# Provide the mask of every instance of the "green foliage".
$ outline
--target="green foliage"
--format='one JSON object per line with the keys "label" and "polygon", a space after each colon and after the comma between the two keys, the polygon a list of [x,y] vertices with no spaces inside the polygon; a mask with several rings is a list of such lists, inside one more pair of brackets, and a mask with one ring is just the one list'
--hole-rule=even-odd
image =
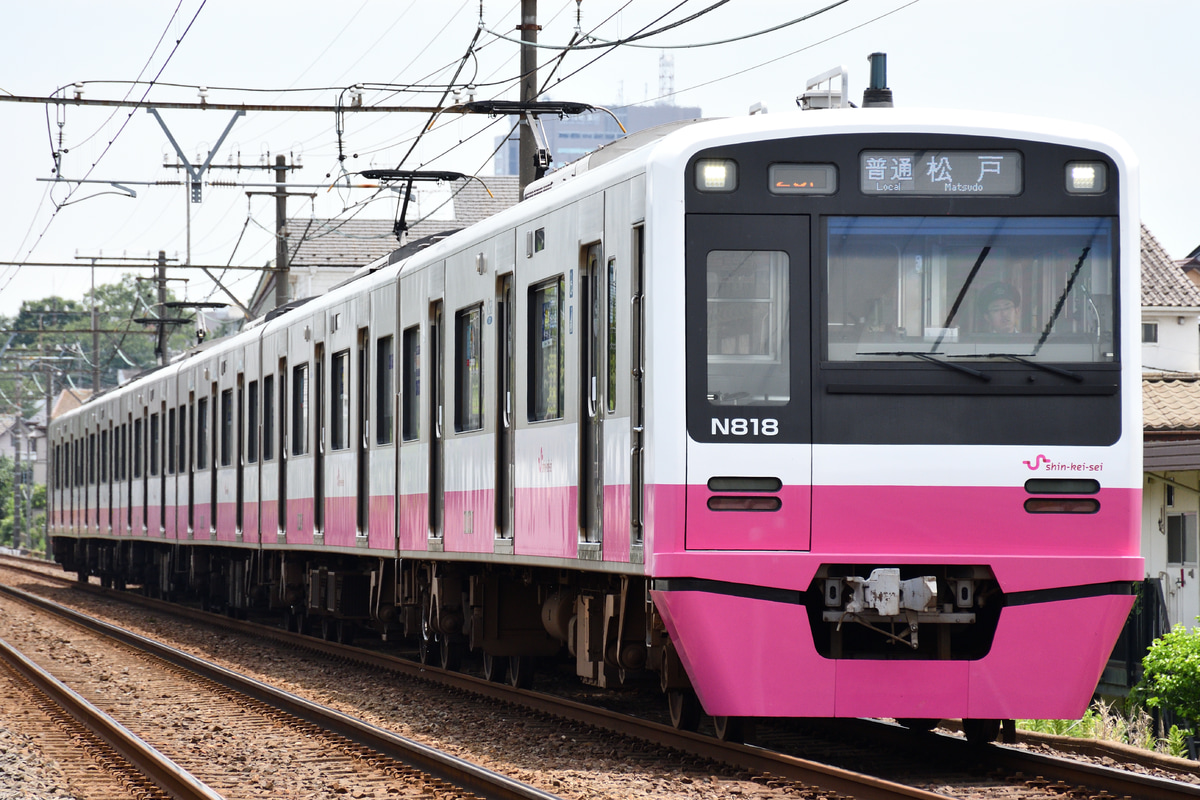
{"label": "green foliage", "polygon": [[1166,750],[1169,755],[1180,758],[1186,758],[1188,755],[1188,750],[1186,738],[1189,735],[1187,731],[1181,730],[1177,725],[1172,725],[1167,737],[1164,741]]}
{"label": "green foliage", "polygon": [[1143,660],[1144,676],[1138,687],[1139,696],[1144,698],[1146,704],[1153,708],[1166,708],[1189,720],[1200,720],[1200,633],[1191,633],[1181,624],[1177,624],[1171,631],[1153,642]]}
{"label": "green foliage", "polygon": [[[24,302],[16,316],[11,318],[0,317],[0,329],[28,331],[14,334],[0,366],[0,393],[27,415],[32,414],[36,403],[46,397],[48,369],[54,369],[52,395],[65,386],[92,387],[92,292],[88,291],[81,302],[54,296]],[[113,283],[97,285],[94,292],[97,328],[116,332],[98,334],[98,358],[103,386],[116,386],[118,369],[138,371],[155,366],[156,326],[134,323],[135,319],[153,318],[160,315],[155,308],[157,297],[154,282],[125,276]],[[189,324],[168,327],[168,355],[178,354],[194,344],[194,327]],[[167,308],[160,316],[173,317],[186,315]],[[168,289],[166,300],[170,302],[176,299]]]}

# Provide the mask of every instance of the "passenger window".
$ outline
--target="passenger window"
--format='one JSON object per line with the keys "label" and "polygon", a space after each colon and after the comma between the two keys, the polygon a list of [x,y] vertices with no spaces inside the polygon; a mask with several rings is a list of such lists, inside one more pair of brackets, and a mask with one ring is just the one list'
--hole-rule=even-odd
{"label": "passenger window", "polygon": [[220,447],[221,457],[220,462],[222,466],[231,466],[233,459],[233,389],[222,390],[221,401],[221,432]]}
{"label": "passenger window", "polygon": [[202,470],[207,468],[208,440],[208,397],[198,398],[195,416],[197,429],[195,454],[196,458],[196,469]]}
{"label": "passenger window", "polygon": [[292,455],[305,455],[308,451],[308,418],[309,410],[308,387],[308,363],[293,367],[292,380],[292,427],[291,431],[292,447]]}
{"label": "passenger window", "polygon": [[460,432],[478,430],[483,428],[482,401],[482,372],[481,357],[482,311],[481,305],[456,313],[455,369],[456,402],[455,407],[455,429]]}
{"label": "passenger window", "polygon": [[264,461],[270,461],[274,458],[275,414],[274,375],[263,376],[262,451],[262,457]]}
{"label": "passenger window", "polygon": [[248,386],[248,419],[247,442],[247,463],[258,463],[258,442],[259,398],[258,393],[259,385],[257,381],[251,381]]}
{"label": "passenger window", "polygon": [[402,346],[403,354],[402,438],[406,441],[413,441],[419,439],[420,375],[420,350],[419,327],[413,326],[403,332]]}
{"label": "passenger window", "polygon": [[530,288],[528,361],[529,367],[529,402],[528,417],[530,421],[562,419],[564,411],[564,389],[565,385],[563,336],[564,296],[564,282],[561,276]]}
{"label": "passenger window", "polygon": [[376,348],[376,435],[375,442],[381,445],[392,444],[394,435],[394,406],[393,402],[394,390],[394,345],[393,336],[378,338]]}
{"label": "passenger window", "polygon": [[335,354],[332,359],[331,368],[331,449],[336,450],[346,449],[349,445],[350,409],[350,401],[348,388],[350,355],[348,349]]}
{"label": "passenger window", "polygon": [[149,474],[156,477],[159,473],[160,431],[160,418],[158,413],[150,415],[149,444]]}

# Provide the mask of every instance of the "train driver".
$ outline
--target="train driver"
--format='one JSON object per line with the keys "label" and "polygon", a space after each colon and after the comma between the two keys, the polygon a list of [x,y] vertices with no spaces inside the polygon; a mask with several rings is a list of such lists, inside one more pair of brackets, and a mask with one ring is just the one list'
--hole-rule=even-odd
{"label": "train driver", "polygon": [[1020,294],[1017,289],[1004,282],[996,282],[989,285],[981,292],[978,302],[983,317],[985,330],[992,333],[1011,334],[1018,332],[1017,324],[1020,304]]}

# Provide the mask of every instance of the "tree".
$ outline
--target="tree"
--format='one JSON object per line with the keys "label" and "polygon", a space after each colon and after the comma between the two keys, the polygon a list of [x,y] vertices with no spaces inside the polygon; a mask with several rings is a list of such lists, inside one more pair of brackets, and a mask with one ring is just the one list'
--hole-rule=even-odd
{"label": "tree", "polygon": [[[53,396],[61,386],[92,387],[92,318],[93,292],[88,290],[82,302],[55,296],[24,302],[15,318],[0,318],[0,329],[30,332],[0,335],[0,347],[7,344],[0,356],[0,402],[28,416],[48,392]],[[98,359],[103,387],[116,386],[119,369],[138,371],[155,367],[156,327],[132,320],[157,317],[157,291],[153,281],[126,276],[113,283],[96,286],[94,291],[98,328],[118,333],[103,333],[98,336]],[[192,325],[179,325],[168,328],[168,355],[181,353],[194,343]],[[184,316],[167,308],[161,315],[167,317]],[[167,302],[175,301],[173,293],[168,289]],[[51,388],[44,385],[48,379],[53,381]]]}
{"label": "tree", "polygon": [[1149,707],[1169,709],[1189,721],[1200,720],[1200,632],[1191,633],[1181,624],[1176,624],[1170,632],[1155,640],[1143,660],[1144,674],[1139,689]]}

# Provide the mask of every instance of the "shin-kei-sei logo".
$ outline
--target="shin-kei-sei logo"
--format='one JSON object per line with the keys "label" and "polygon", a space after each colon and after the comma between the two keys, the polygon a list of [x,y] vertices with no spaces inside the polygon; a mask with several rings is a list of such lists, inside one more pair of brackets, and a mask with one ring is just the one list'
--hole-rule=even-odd
{"label": "shin-kei-sei logo", "polygon": [[1058,472],[1101,472],[1104,468],[1103,462],[1095,462],[1079,461],[1065,462],[1055,461],[1043,454],[1038,453],[1034,460],[1023,460],[1022,463],[1031,471]]}
{"label": "shin-kei-sei logo", "polygon": [[1027,460],[1022,462],[1031,470],[1038,470],[1043,463],[1049,464],[1050,460],[1043,454],[1038,454],[1035,460],[1031,462]]}

